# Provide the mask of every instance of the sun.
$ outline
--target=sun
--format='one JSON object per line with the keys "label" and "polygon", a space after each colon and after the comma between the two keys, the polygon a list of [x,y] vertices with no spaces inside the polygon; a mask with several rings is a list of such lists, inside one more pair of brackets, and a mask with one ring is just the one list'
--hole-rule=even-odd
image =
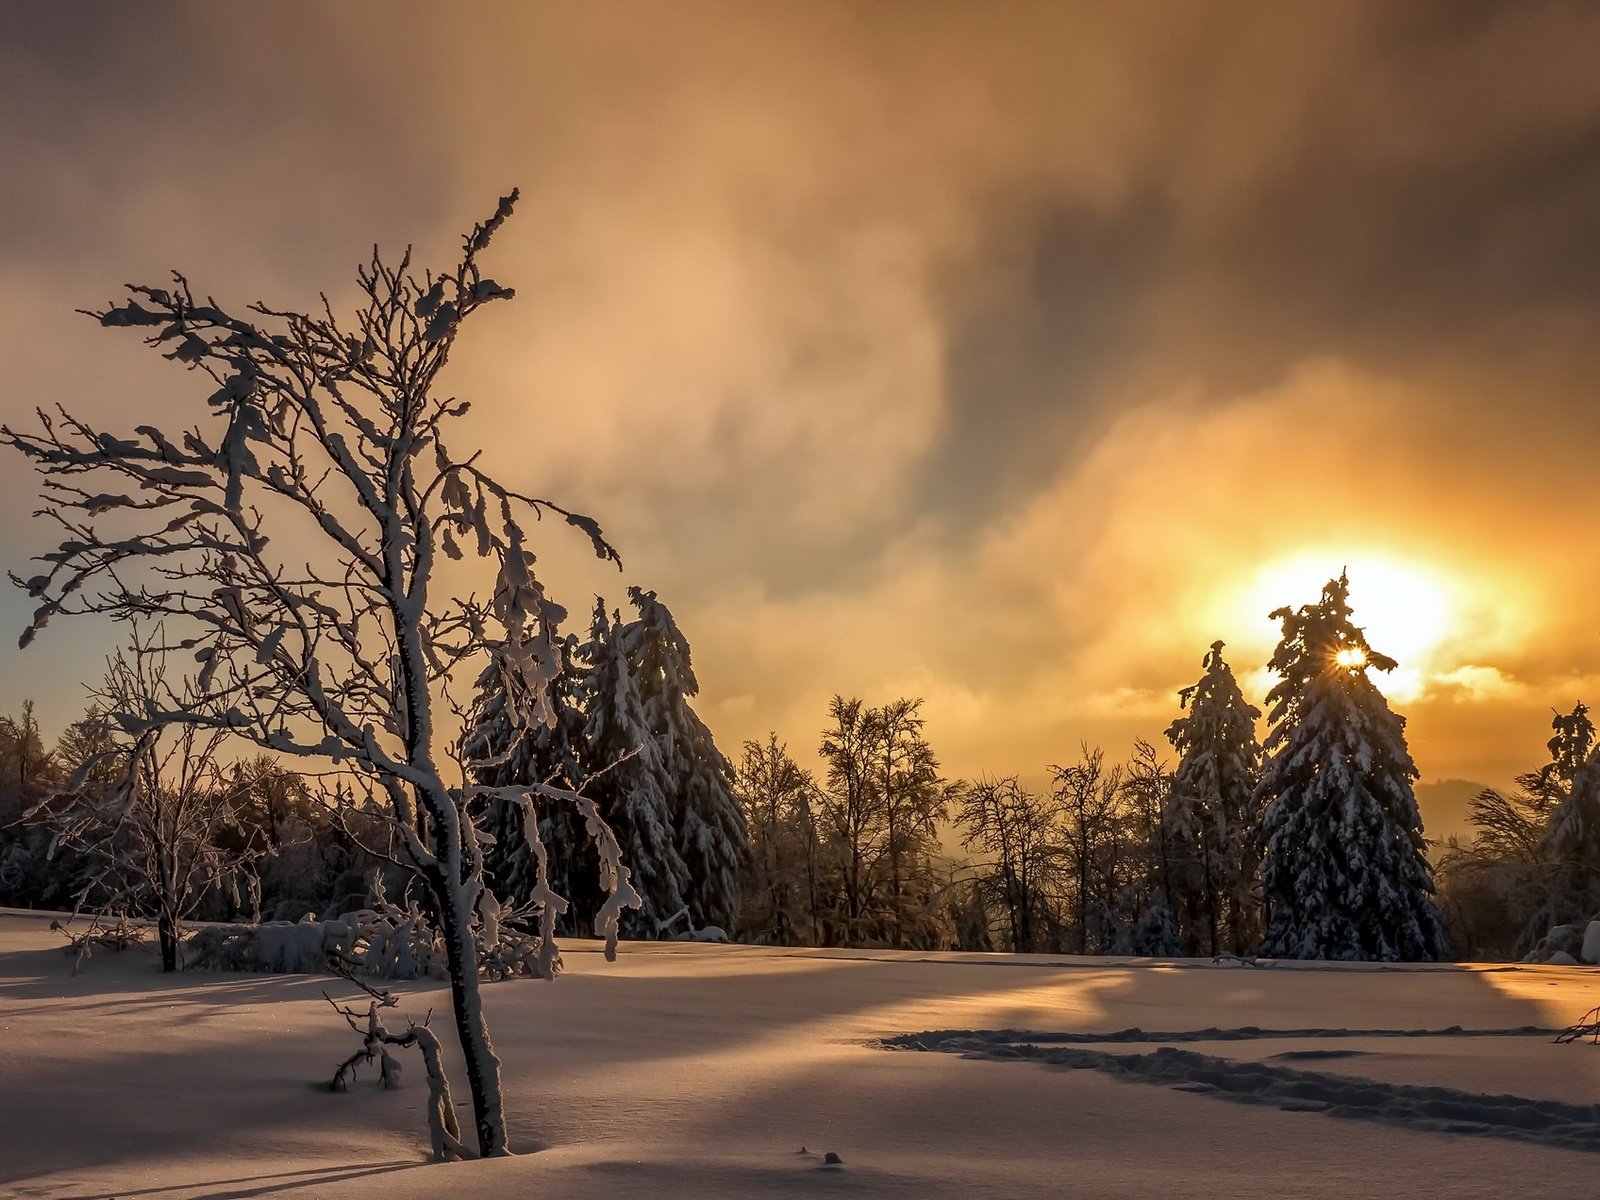
{"label": "sun", "polygon": [[[1442,570],[1392,554],[1352,553],[1334,548],[1326,551],[1300,551],[1267,563],[1256,573],[1240,602],[1241,615],[1253,625],[1268,624],[1267,613],[1281,606],[1295,607],[1317,601],[1323,586],[1344,567],[1350,582],[1349,600],[1354,624],[1363,629],[1372,650],[1398,660],[1402,667],[1421,668],[1429,664],[1441,646],[1452,637],[1458,616],[1460,590]],[[1366,657],[1358,648],[1339,652],[1338,665],[1352,668],[1365,665]]]}
{"label": "sun", "polygon": [[1335,656],[1335,662],[1338,666],[1349,669],[1355,669],[1365,666],[1367,661],[1367,654],[1358,647],[1348,647],[1337,652]]}

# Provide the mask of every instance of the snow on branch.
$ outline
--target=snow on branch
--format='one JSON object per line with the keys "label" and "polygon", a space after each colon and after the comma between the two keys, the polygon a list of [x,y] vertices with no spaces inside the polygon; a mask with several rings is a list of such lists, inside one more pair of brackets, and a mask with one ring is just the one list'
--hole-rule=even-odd
{"label": "snow on branch", "polygon": [[379,1008],[392,1000],[371,1000],[365,1014],[337,1003],[324,993],[324,998],[363,1039],[362,1047],[339,1065],[329,1084],[330,1091],[347,1090],[358,1066],[378,1062],[378,1083],[386,1089],[400,1087],[402,1064],[389,1050],[416,1047],[422,1055],[429,1088],[427,1111],[434,1159],[441,1162],[472,1157],[462,1142],[448,1077],[443,1067],[441,1044],[428,1025],[427,1019],[421,1024],[410,1022],[405,1033],[397,1034],[387,1029],[379,1015]]}
{"label": "snow on branch", "polygon": [[[24,647],[55,618],[89,614],[165,630],[159,650],[193,657],[194,691],[118,718],[128,737],[172,726],[237,735],[273,752],[326,760],[383,805],[394,855],[431,893],[468,1071],[481,1154],[507,1152],[498,1073],[477,993],[480,964],[474,926],[505,921],[484,898],[482,853],[461,786],[447,783],[434,755],[451,737],[435,720],[455,676],[493,668],[503,679],[519,727],[549,726],[548,685],[559,669],[556,627],[564,614],[535,579],[525,526],[551,514],[586,537],[601,560],[619,561],[594,519],[496,480],[472,449],[451,447],[468,402],[442,392],[438,383],[465,325],[483,306],[512,298],[514,290],[483,274],[478,260],[516,205],[514,190],[464,236],[456,263],[440,271],[413,268],[410,251],[391,263],[376,250],[357,270],[358,300],[352,313],[337,315],[325,297],[310,313],[253,305],[238,310],[196,292],[181,273],[164,286],[130,285],[123,300],[89,312],[103,327],[136,331],[150,347],[204,382],[195,420],[185,428],[103,429],[61,407],[38,409],[31,430],[0,425],[0,443],[22,454],[43,477],[42,517],[59,539],[31,575],[11,577],[35,604]],[[444,599],[433,595],[440,555],[480,566],[486,598]],[[615,885],[610,917],[633,893],[593,804],[585,817]]]}

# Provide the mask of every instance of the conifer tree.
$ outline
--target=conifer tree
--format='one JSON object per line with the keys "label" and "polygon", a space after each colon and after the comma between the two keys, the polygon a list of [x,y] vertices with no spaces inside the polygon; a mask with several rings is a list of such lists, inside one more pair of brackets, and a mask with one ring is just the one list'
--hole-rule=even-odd
{"label": "conifer tree", "polygon": [[1579,702],[1570,714],[1557,714],[1552,723],[1554,734],[1548,744],[1552,760],[1533,777],[1531,790],[1549,817],[1537,851],[1550,866],[1550,904],[1552,913],[1566,919],[1582,919],[1593,913],[1600,877],[1600,754],[1595,751],[1595,729],[1585,704]]}
{"label": "conifer tree", "polygon": [[1217,640],[1203,660],[1204,672],[1196,683],[1179,694],[1187,714],[1174,721],[1165,733],[1180,756],[1161,821],[1173,855],[1170,883],[1174,902],[1185,916],[1192,946],[1203,922],[1209,953],[1216,954],[1221,946],[1220,927],[1226,923],[1227,941],[1234,953],[1244,954],[1260,936],[1253,890],[1258,863],[1254,837],[1260,817],[1254,796],[1261,769],[1262,750],[1254,729],[1261,712],[1245,700]]}
{"label": "conifer tree", "polygon": [[1580,701],[1569,714],[1556,713],[1552,721],[1553,736],[1547,744],[1551,760],[1525,782],[1536,803],[1550,818],[1550,831],[1553,835],[1567,821],[1562,808],[1572,808],[1566,803],[1573,794],[1575,782],[1595,749],[1595,728],[1585,704]]}
{"label": "conifer tree", "polygon": [[[684,777],[681,765],[664,757],[664,748],[638,690],[634,668],[629,659],[629,626],[622,625],[619,614],[607,615],[603,600],[597,600],[590,637],[578,652],[583,668],[581,688],[585,722],[583,741],[591,775],[587,790],[614,831],[633,872],[632,882],[643,903],[634,914],[624,914],[624,932],[631,937],[658,938],[687,906],[692,921],[694,913],[691,870],[679,848],[682,825],[674,783]],[[600,892],[579,888],[580,894],[600,902]]]}
{"label": "conifer tree", "polygon": [[688,869],[690,885],[685,896],[691,926],[734,927],[741,866],[750,849],[745,820],[733,791],[733,769],[714,744],[711,733],[687,702],[699,692],[690,659],[690,646],[665,605],[652,593],[633,587],[628,592],[639,618],[617,631],[643,710],[644,725],[651,736],[668,809],[673,815],[678,853]]}
{"label": "conifer tree", "polygon": [[[518,727],[511,712],[500,672],[487,669],[480,675],[463,745],[465,757],[475,764],[475,784],[487,788],[546,783],[577,790],[585,785],[584,716],[580,706],[581,676],[575,664],[576,639],[570,635],[555,643],[559,663],[546,688],[546,701],[554,722],[530,731]],[[559,920],[565,934],[587,934],[600,903],[598,866],[584,844],[581,816],[569,805],[554,805],[541,799],[534,802],[539,814],[539,838],[546,849],[549,885],[573,906]],[[485,878],[500,901],[518,907],[527,904],[537,882],[537,868],[523,832],[523,807],[492,795],[477,805],[474,815],[479,829],[495,839],[485,852]]]}
{"label": "conifer tree", "polygon": [[1269,694],[1268,756],[1256,797],[1262,805],[1262,893],[1267,912],[1263,953],[1279,957],[1370,960],[1435,960],[1447,952],[1413,788],[1418,774],[1405,743],[1404,719],[1391,711],[1367,670],[1392,670],[1396,661],[1371,649],[1362,630],[1352,624],[1346,576],[1328,582],[1318,604],[1274,611],[1283,635],[1269,666],[1282,678]]}

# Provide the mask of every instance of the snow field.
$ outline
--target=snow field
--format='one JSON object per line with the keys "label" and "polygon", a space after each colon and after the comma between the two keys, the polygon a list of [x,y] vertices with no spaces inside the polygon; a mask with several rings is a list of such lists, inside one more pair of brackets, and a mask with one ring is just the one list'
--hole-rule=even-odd
{"label": "snow field", "polygon": [[[420,1063],[407,1061],[408,1086],[384,1093],[365,1075],[346,1096],[318,1090],[355,1041],[320,995],[347,996],[339,979],[303,976],[159,975],[147,950],[94,957],[77,977],[44,919],[0,915],[0,1095],[0,1195],[33,1198],[375,1198],[868,1196],[968,1197],[1077,1196],[1499,1197],[1591,1195],[1599,1159],[1592,1152],[1452,1128],[1448,1114],[1431,1130],[1336,1110],[1366,1101],[1412,1103],[1411,1088],[1452,1088],[1484,1112],[1492,1095],[1565,1106],[1500,1106],[1503,1120],[1571,1124],[1600,1092],[1600,1047],[1552,1045],[1536,1035],[1377,1037],[1371,1030],[1504,1030],[1565,1025],[1593,1006],[1600,976],[1587,969],[1281,965],[1267,970],[1188,963],[890,952],[801,951],[691,944],[628,944],[610,965],[589,943],[564,944],[570,971],[552,984],[520,979],[484,989],[496,1048],[505,1065],[512,1160],[428,1165]],[[885,1050],[884,1039],[934,1030],[986,1031],[992,1047],[1028,1044],[1022,1030],[1112,1035],[1131,1028],[1191,1034],[1200,1040],[1039,1044],[1044,1050],[1156,1059],[1182,1068],[1146,1082],[1129,1072]],[[400,1009],[447,1034],[444,989],[417,985]],[[1293,1072],[1311,1076],[1320,1097],[1272,1096]],[[1252,1103],[1218,1098],[1232,1078]],[[1221,1035],[1250,1026],[1293,1036]]]}

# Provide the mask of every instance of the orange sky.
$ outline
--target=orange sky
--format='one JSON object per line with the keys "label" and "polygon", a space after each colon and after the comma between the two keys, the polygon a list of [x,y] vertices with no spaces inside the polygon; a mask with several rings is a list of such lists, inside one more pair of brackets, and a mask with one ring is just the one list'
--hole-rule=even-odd
{"label": "orange sky", "polygon": [[[633,581],[660,591],[693,641],[706,716],[727,751],[770,729],[809,753],[831,693],[924,696],[930,736],[952,773],[1040,773],[1088,739],[1121,754],[1134,736],[1158,737],[1216,637],[1259,703],[1274,606],[1313,600],[1321,580],[1349,566],[1357,615],[1403,667],[1389,686],[1425,780],[1503,781],[1541,758],[1551,707],[1600,698],[1592,466],[1600,441],[1600,9],[1563,3],[1161,3],[1137,4],[275,5],[260,13],[198,5],[79,8],[25,2],[0,9],[0,402],[9,421],[40,401],[173,422],[194,420],[203,395],[187,377],[71,312],[177,265],[219,299],[300,305],[343,292],[372,241],[438,255],[512,183],[525,200],[495,249],[495,275],[520,289],[464,342],[451,384],[474,401],[473,427],[503,477],[600,517],[628,564],[620,581],[559,540],[543,556],[552,587],[576,614]],[[96,630],[53,627],[27,654],[0,650],[9,696],[34,695],[52,729],[70,717],[108,644]],[[16,570],[47,534],[16,520],[0,531],[0,557]],[[20,512],[34,489],[13,463],[0,492]],[[10,596],[0,615],[20,632],[27,605]]]}

